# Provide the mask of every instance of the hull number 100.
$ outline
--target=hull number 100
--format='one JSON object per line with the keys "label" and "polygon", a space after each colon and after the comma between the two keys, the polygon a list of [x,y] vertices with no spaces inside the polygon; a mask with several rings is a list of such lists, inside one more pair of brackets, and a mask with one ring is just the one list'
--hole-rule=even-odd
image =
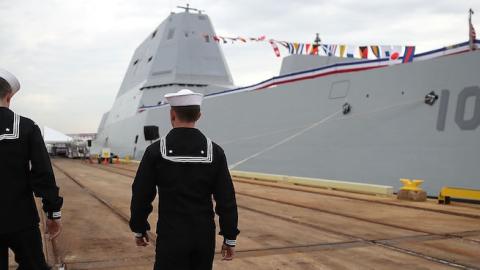
{"label": "hull number 100", "polygon": [[[455,113],[455,122],[458,127],[462,130],[475,130],[480,124],[480,86],[471,86],[463,89],[458,95]],[[442,90],[441,93],[439,110],[436,127],[438,131],[443,131],[445,128],[446,119],[448,112],[448,105],[450,97],[450,90]],[[473,111],[473,116],[470,112],[467,117],[466,113],[467,109],[467,102],[470,98],[474,100],[473,108],[469,109]]]}

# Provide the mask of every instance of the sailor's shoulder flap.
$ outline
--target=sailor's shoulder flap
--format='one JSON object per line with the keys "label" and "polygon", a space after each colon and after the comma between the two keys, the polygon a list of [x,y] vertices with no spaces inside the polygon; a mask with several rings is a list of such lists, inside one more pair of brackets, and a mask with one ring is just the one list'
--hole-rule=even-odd
{"label": "sailor's shoulder flap", "polygon": [[202,150],[194,155],[178,155],[170,149],[168,149],[166,136],[160,138],[160,152],[163,159],[178,163],[213,163],[213,144],[211,140],[206,136],[206,150]]}
{"label": "sailor's shoulder flap", "polygon": [[20,123],[22,119],[22,117],[14,112],[11,122],[6,125],[6,128],[5,126],[0,129],[0,141],[5,140],[15,140],[19,138],[20,134]]}

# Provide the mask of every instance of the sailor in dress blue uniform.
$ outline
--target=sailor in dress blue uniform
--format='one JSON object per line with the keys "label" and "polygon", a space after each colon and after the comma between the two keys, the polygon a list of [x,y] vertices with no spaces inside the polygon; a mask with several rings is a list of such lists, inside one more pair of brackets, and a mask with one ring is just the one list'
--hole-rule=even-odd
{"label": "sailor in dress blue uniform", "polygon": [[[225,155],[221,147],[213,142],[194,126],[200,115],[200,106],[204,95],[185,89],[164,96],[171,106],[170,116],[173,128],[167,135],[149,146],[146,150],[139,167],[132,188],[131,215],[130,226],[136,237],[137,246],[147,246],[148,239],[147,232],[151,229],[147,219],[153,208],[152,203],[158,191],[159,201],[158,212],[156,258],[154,269],[169,270],[197,269],[202,270],[212,269],[215,247],[215,229],[214,214],[219,216],[220,233],[224,238],[222,249],[223,258],[227,260],[234,259],[236,239],[239,232],[237,228],[238,216],[234,187],[229,172]],[[212,195],[216,203],[214,213]]]}
{"label": "sailor in dress blue uniform", "polygon": [[8,269],[8,247],[14,252],[16,261],[19,265],[18,269],[33,270],[39,270],[50,269],[46,263],[43,251],[41,235],[38,226],[39,218],[33,195],[42,198],[43,208],[47,216],[47,229],[52,239],[59,234],[61,226],[60,219],[63,200],[59,195],[59,189],[56,185],[54,176],[50,161],[39,127],[30,119],[20,116],[9,109],[11,98],[20,89],[20,85],[16,77],[8,71],[0,69],[0,202],[0,269]]}

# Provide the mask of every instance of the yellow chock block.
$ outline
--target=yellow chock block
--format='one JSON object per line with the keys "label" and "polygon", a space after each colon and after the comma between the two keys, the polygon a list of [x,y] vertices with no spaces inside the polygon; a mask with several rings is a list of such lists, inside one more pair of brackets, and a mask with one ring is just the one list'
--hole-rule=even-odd
{"label": "yellow chock block", "polygon": [[422,191],[422,188],[419,186],[425,181],[423,180],[417,180],[419,179],[412,180],[403,178],[399,180],[403,183],[404,186],[400,188],[401,190],[418,191]]}
{"label": "yellow chock block", "polygon": [[101,157],[105,159],[109,159],[111,156],[111,152],[109,148],[104,148],[103,150],[102,148]]}
{"label": "yellow chock block", "polygon": [[438,203],[443,204],[449,204],[450,202],[450,198],[455,198],[459,199],[472,200],[480,201],[480,190],[462,188],[454,187],[443,187],[440,192],[439,196],[438,197]]}

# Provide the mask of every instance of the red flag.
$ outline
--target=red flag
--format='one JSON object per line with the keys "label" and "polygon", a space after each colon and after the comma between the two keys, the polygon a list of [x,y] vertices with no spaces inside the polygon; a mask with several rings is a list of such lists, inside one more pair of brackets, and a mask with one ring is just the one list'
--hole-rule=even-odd
{"label": "red flag", "polygon": [[414,56],[415,50],[415,46],[406,46],[405,49],[404,55],[402,61],[402,63],[405,63],[412,62],[415,55]]}
{"label": "red flag", "polygon": [[368,58],[368,47],[366,46],[359,46],[360,54],[361,58],[366,59]]}
{"label": "red flag", "polygon": [[273,49],[276,56],[279,57],[280,57],[280,52],[278,47],[274,41],[275,40],[269,40],[269,42],[271,45]]}
{"label": "red flag", "polygon": [[306,54],[310,54],[310,49],[311,45],[312,44],[309,43],[305,44],[305,46]]}
{"label": "red flag", "polygon": [[399,52],[393,52],[390,58],[391,60],[395,60],[398,59],[399,55]]}
{"label": "red flag", "polygon": [[213,36],[214,41],[219,42],[220,41],[219,37],[215,36]]}

